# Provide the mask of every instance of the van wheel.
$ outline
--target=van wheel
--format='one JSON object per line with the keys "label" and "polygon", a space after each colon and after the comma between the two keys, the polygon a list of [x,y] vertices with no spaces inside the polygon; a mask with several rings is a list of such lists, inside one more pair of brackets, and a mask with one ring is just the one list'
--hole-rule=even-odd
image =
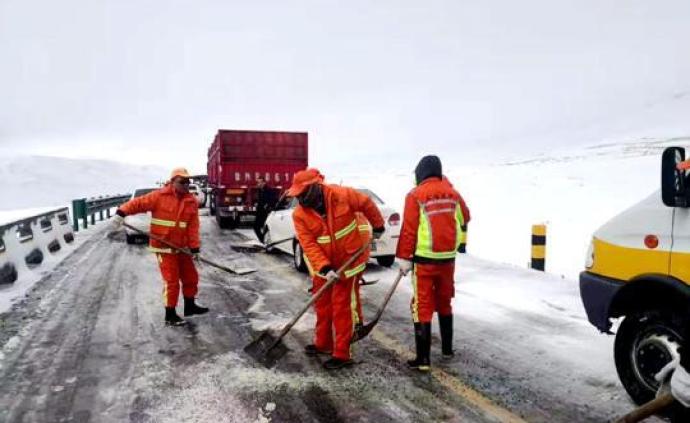
{"label": "van wheel", "polygon": [[295,268],[300,272],[307,273],[307,268],[302,247],[298,242],[295,242],[293,246],[293,260]]}
{"label": "van wheel", "polygon": [[678,349],[682,340],[682,321],[669,314],[656,311],[649,311],[641,313],[629,315],[625,317],[617,332],[614,345],[614,355],[617,371],[622,384],[634,402],[640,405],[654,399],[659,386],[654,377],[665,365],[678,356]]}
{"label": "van wheel", "polygon": [[394,264],[395,260],[395,256],[391,255],[392,256],[384,256],[376,257],[376,260],[379,265],[385,267],[390,267]]}

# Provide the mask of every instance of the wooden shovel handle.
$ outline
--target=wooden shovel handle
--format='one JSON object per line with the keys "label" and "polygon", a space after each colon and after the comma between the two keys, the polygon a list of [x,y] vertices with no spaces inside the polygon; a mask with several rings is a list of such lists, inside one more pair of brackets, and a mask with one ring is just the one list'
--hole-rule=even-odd
{"label": "wooden shovel handle", "polygon": [[[182,247],[177,246],[161,238],[151,234],[145,231],[123,222],[123,226],[124,226],[136,232],[146,235],[151,238],[175,250],[191,256],[195,255],[190,249]],[[202,262],[232,274],[238,274],[238,271],[211,261],[200,256],[197,256],[197,259]]]}
{"label": "wooden shovel handle", "polygon": [[666,393],[646,403],[615,421],[615,423],[634,423],[639,422],[651,416],[660,412],[669,406],[674,402],[674,398],[670,393]]}
{"label": "wooden shovel handle", "polygon": [[[316,300],[318,300],[329,287],[339,279],[334,279],[321,287],[294,317],[283,329],[275,341],[267,350],[272,349],[289,331],[309,308]],[[369,248],[369,243],[365,244],[350,257],[336,272],[339,276],[365,251]]]}

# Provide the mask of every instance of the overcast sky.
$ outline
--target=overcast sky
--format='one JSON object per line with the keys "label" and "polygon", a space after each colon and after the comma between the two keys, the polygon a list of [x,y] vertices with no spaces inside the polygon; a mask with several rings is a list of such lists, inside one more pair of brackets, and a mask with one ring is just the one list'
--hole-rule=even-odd
{"label": "overcast sky", "polygon": [[206,150],[217,128],[309,131],[312,164],[370,156],[415,156],[436,151],[459,155],[468,150],[544,148],[578,140],[551,139],[546,135],[578,128],[619,116],[639,114],[646,106],[676,101],[690,92],[690,1],[608,0],[510,0],[350,1],[99,0],[0,0],[0,154],[38,154],[116,159],[140,164],[187,165],[195,172],[204,170]]}

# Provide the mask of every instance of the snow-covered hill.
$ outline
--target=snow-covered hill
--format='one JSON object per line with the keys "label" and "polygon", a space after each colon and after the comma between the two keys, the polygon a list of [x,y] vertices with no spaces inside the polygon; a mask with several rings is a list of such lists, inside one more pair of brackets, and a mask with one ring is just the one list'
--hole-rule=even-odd
{"label": "snow-covered hill", "polygon": [[0,180],[4,181],[0,189],[0,213],[18,209],[41,207],[56,207],[70,205],[72,199],[129,192],[136,187],[155,185],[156,181],[167,179],[168,170],[154,165],[144,166],[126,164],[127,157],[116,158],[121,161],[75,159],[41,156],[0,156]]}

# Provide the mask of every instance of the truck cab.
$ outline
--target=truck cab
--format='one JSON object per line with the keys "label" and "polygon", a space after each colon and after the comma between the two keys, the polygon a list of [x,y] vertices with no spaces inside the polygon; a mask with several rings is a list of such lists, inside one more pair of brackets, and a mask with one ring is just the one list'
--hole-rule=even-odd
{"label": "truck cab", "polygon": [[669,147],[662,153],[661,189],[613,218],[594,233],[587,256],[585,269],[580,275],[580,294],[590,323],[602,332],[612,334],[613,319],[621,318],[615,334],[614,355],[617,372],[623,386],[634,401],[640,405],[654,398],[659,386],[654,376],[669,362],[677,358],[687,321],[690,298],[690,177],[687,172],[677,169],[677,164],[685,160],[685,149],[678,147]]}

